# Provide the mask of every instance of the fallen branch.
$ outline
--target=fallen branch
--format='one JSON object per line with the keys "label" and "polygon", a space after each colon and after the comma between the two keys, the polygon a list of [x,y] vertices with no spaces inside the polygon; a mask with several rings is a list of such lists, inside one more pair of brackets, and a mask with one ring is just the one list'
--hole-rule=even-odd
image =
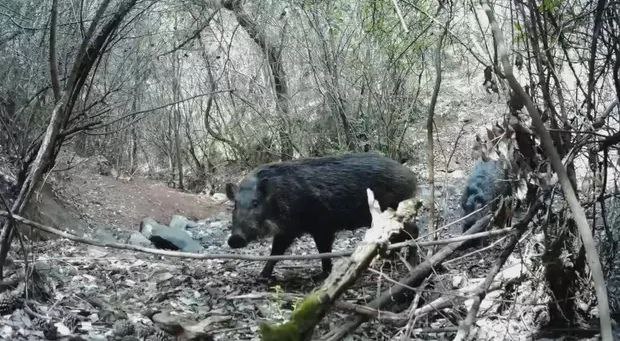
{"label": "fallen branch", "polygon": [[[209,260],[221,259],[234,260],[259,261],[278,260],[307,260],[346,257],[352,255],[352,250],[344,251],[306,255],[294,255],[264,256],[237,254],[204,254],[165,250],[144,247],[122,243],[110,242],[101,242],[71,234],[47,225],[41,224],[18,215],[12,214],[14,221],[30,226],[37,229],[75,242],[101,247],[108,247],[118,249],[128,250],[157,255],[181,258],[187,258]],[[405,242],[397,243],[389,246],[387,250],[397,249],[415,245],[422,247],[427,246],[453,243],[508,233],[510,229],[502,229],[504,230],[491,231],[473,234],[469,236],[461,236],[447,239],[428,242],[418,242],[414,240]],[[9,212],[0,210],[0,216],[9,217]]]}

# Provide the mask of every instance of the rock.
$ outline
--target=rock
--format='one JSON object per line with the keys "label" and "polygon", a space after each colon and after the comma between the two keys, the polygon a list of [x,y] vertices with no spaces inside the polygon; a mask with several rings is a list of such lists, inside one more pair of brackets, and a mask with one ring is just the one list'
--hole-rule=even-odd
{"label": "rock", "polygon": [[453,277],[452,282],[452,288],[455,289],[461,288],[464,284],[465,283],[465,279],[464,277],[460,275],[457,275]]}
{"label": "rock", "polygon": [[187,228],[190,223],[189,219],[183,216],[179,215],[173,215],[169,224],[170,229],[171,228],[176,228],[184,230]]}
{"label": "rock", "polygon": [[458,117],[458,121],[464,123],[468,123],[472,121],[471,117],[471,113],[467,111],[468,112],[459,112],[457,116]]}
{"label": "rock", "polygon": [[127,241],[127,244],[145,247],[153,247],[153,246],[150,240],[146,238],[143,234],[138,232],[133,232],[130,236]]}
{"label": "rock", "polygon": [[150,239],[157,248],[179,250],[185,252],[199,252],[203,250],[203,247],[194,240],[189,235],[186,231],[178,229],[167,228],[165,229],[160,229],[154,230]]}
{"label": "rock", "polygon": [[158,223],[153,218],[145,218],[142,222],[140,228],[140,232],[148,239],[152,242],[155,247],[162,249],[179,250],[185,252],[199,252],[203,250],[203,247],[191,237],[189,233],[183,229],[179,228],[174,228],[165,226]]}
{"label": "rock", "polygon": [[228,200],[226,194],[222,193],[214,193],[211,197],[212,200],[218,202],[223,202],[227,200]]}
{"label": "rock", "polygon": [[147,217],[142,220],[139,231],[149,240],[152,234],[152,230],[156,227],[164,227],[158,223],[153,218]]}

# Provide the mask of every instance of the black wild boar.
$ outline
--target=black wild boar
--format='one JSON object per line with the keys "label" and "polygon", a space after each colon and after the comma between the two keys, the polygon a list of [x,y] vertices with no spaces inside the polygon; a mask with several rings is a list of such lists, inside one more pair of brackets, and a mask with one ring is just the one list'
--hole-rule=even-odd
{"label": "black wild boar", "polygon": [[[415,176],[410,170],[393,160],[374,153],[359,153],[339,156],[312,158],[262,165],[244,178],[238,187],[230,183],[226,185],[226,192],[229,199],[235,202],[232,221],[232,233],[227,243],[233,248],[240,248],[257,239],[272,236],[273,240],[271,255],[282,255],[298,236],[307,233],[312,236],[320,253],[331,252],[335,234],[340,229],[354,229],[370,225],[371,219],[367,202],[366,189],[371,188],[383,211],[386,207],[396,208],[400,202],[413,196],[416,188]],[[263,277],[271,276],[276,261],[268,261],[261,273]],[[332,270],[331,259],[322,259],[323,276]]]}
{"label": "black wild boar", "polygon": [[[468,180],[465,189],[461,198],[461,205],[464,211],[465,216],[485,206],[499,196],[510,192],[510,186],[506,172],[499,161],[489,160],[491,161],[481,161],[476,163]],[[465,220],[463,226],[463,232],[465,232],[479,219],[490,212],[497,205],[489,205],[491,206],[474,214]]]}

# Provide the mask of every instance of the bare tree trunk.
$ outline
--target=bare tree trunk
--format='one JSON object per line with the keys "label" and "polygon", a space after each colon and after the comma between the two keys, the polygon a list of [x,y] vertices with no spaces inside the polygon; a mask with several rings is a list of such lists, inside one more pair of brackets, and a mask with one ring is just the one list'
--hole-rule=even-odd
{"label": "bare tree trunk", "polygon": [[[41,180],[43,175],[55,161],[54,156],[58,152],[62,139],[60,133],[67,121],[95,62],[103,52],[103,47],[110,37],[118,28],[124,18],[135,4],[137,0],[127,0],[122,2],[106,24],[102,28],[95,37],[95,32],[111,0],[105,0],[99,7],[91,23],[88,31],[83,39],[69,77],[66,88],[52,111],[50,120],[35,157],[23,179],[20,192],[11,209],[13,213],[20,214],[24,209],[34,190]],[[3,224],[3,228],[0,234],[0,279],[3,274],[3,268],[10,246],[13,235],[13,226],[10,220]]]}
{"label": "bare tree trunk", "polygon": [[223,6],[234,13],[238,22],[261,49],[266,57],[270,67],[273,79],[276,96],[276,109],[279,115],[280,120],[279,135],[281,146],[280,158],[283,160],[288,160],[292,158],[294,150],[288,127],[290,99],[286,76],[281,54],[281,49],[276,47],[269,43],[264,33],[244,9],[240,0],[229,0],[223,2]]}
{"label": "bare tree trunk", "polygon": [[435,197],[434,174],[434,154],[433,131],[433,123],[436,104],[441,84],[442,79],[441,60],[441,56],[443,41],[447,33],[448,24],[446,24],[438,42],[436,50],[435,59],[436,80],[428,110],[427,125],[427,151],[428,173],[428,179],[430,188],[429,207],[429,215],[428,230],[433,239],[437,238],[435,231],[435,208],[434,201]]}
{"label": "bare tree trunk", "polygon": [[[341,122],[345,137],[345,141],[348,149],[353,151],[355,147],[349,122],[346,114],[345,105],[340,86],[337,57],[333,54],[337,47],[334,47],[333,39],[334,41],[333,30],[329,30],[328,37],[324,36],[319,28],[317,26],[316,30],[323,40],[323,58],[330,78],[328,96],[331,100],[333,106]],[[328,49],[327,44],[331,44]]]}
{"label": "bare tree trunk", "polygon": [[210,86],[210,88],[213,93],[208,97],[205,109],[203,110],[204,120],[204,126],[209,135],[215,139],[228,145],[233,148],[236,152],[240,152],[243,148],[237,144],[234,140],[226,138],[212,128],[210,124],[211,110],[213,107],[215,100],[215,93],[217,90],[217,85],[216,80],[213,75],[211,64],[207,55],[203,55],[203,59],[205,62],[206,69]]}
{"label": "bare tree trunk", "polygon": [[173,110],[173,128],[172,126],[174,137],[174,149],[176,168],[178,172],[178,189],[184,189],[182,157],[182,149],[180,135],[181,115],[180,110],[181,110],[179,101],[181,96],[180,94],[181,90],[180,81],[180,61],[176,53],[173,57],[173,70],[174,74],[173,79],[173,100],[176,104]]}
{"label": "bare tree trunk", "polygon": [[595,65],[597,45],[603,21],[602,16],[608,0],[598,0],[594,14],[595,14],[591,45],[590,46],[590,57],[588,65],[588,92],[586,100],[587,100],[587,117],[591,120],[593,119],[592,115],[595,105],[593,97],[595,84]]}
{"label": "bare tree trunk", "polygon": [[49,58],[50,76],[53,93],[55,102],[59,101],[61,96],[61,92],[59,80],[58,75],[58,66],[56,52],[56,36],[57,22],[58,4],[58,0],[53,0],[52,3],[50,23],[50,35]]}

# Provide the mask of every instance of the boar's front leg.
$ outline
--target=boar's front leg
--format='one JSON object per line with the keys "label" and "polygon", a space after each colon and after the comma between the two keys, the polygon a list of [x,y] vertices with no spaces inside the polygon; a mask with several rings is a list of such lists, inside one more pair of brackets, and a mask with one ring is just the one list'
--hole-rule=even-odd
{"label": "boar's front leg", "polygon": [[[312,235],[316,245],[319,253],[328,253],[332,251],[332,247],[335,237],[335,233],[325,233],[325,231],[321,231],[324,233],[317,233]],[[314,278],[316,279],[323,279],[328,276],[332,269],[332,260],[329,258],[325,258],[321,260],[322,264],[322,273]]]}
{"label": "boar's front leg", "polygon": [[[279,255],[283,255],[284,253],[294,241],[295,237],[294,235],[284,234],[276,234],[273,238],[271,256]],[[268,260],[260,275],[266,278],[271,277],[274,267],[278,260]]]}

